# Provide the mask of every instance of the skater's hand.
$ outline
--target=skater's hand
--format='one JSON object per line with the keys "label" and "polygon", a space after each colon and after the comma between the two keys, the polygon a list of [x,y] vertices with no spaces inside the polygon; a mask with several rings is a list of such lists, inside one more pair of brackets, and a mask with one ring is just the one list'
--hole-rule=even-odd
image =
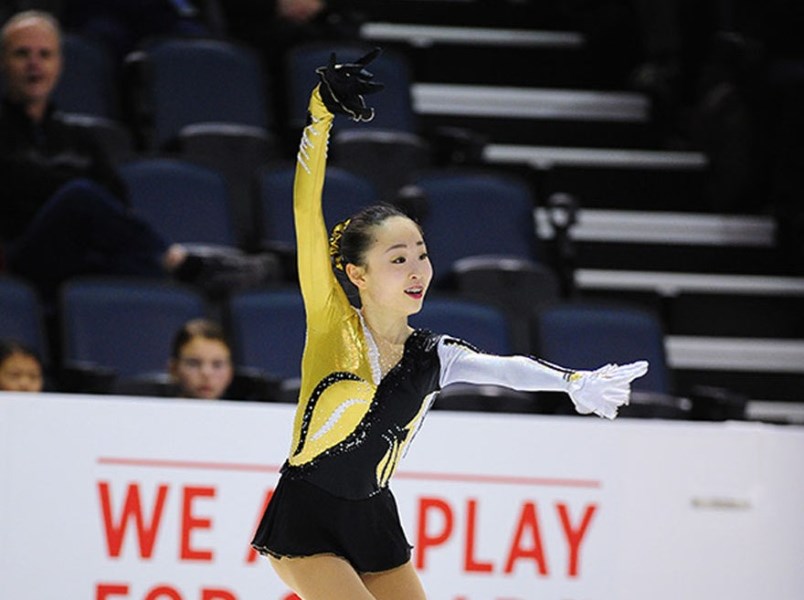
{"label": "skater's hand", "polygon": [[617,416],[618,407],[629,404],[631,381],[648,373],[648,361],[638,361],[622,366],[610,364],[593,371],[578,371],[573,374],[570,381],[568,393],[574,404],[577,412],[584,414],[594,413],[601,417],[613,419]]}
{"label": "skater's hand", "polygon": [[333,113],[345,114],[355,121],[371,121],[374,116],[374,109],[366,106],[364,95],[377,92],[384,88],[382,84],[371,81],[374,75],[364,68],[380,54],[380,48],[376,48],[353,63],[337,63],[335,53],[331,54],[328,66],[317,67],[316,72],[321,80],[320,91],[322,99],[328,110]]}

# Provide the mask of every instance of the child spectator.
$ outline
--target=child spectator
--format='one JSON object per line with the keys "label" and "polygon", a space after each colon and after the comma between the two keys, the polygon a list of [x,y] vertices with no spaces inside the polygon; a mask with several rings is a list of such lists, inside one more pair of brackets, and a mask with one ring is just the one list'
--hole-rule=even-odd
{"label": "child spectator", "polygon": [[188,322],[179,330],[174,338],[169,366],[169,372],[177,387],[177,393],[180,397],[202,399],[219,399],[224,397],[229,386],[233,380],[234,370],[231,357],[231,350],[222,329],[218,324],[206,319],[195,319]]}
{"label": "child spectator", "polygon": [[42,392],[44,385],[43,369],[41,361],[35,352],[23,344],[12,340],[0,340],[0,391],[23,392]]}

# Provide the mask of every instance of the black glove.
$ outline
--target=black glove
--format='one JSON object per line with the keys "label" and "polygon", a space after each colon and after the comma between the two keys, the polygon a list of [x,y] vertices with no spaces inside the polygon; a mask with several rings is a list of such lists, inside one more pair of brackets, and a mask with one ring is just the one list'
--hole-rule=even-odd
{"label": "black glove", "polygon": [[374,118],[374,109],[366,106],[363,96],[383,90],[383,84],[372,82],[373,74],[365,70],[365,66],[375,59],[380,53],[380,48],[376,48],[353,63],[337,64],[335,52],[331,54],[329,64],[325,67],[320,67],[315,70],[321,81],[320,91],[323,102],[330,112],[348,115],[352,120],[368,122]]}

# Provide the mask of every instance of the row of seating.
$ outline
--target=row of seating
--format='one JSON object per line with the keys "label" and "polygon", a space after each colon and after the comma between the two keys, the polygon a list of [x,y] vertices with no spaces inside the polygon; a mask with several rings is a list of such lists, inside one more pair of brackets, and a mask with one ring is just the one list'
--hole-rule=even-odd
{"label": "row of seating", "polygon": [[[221,171],[235,196],[244,195],[243,178],[268,161],[292,157],[306,115],[309,93],[317,82],[315,67],[326,63],[332,50],[345,60],[358,57],[370,48],[361,42],[307,42],[294,47],[283,56],[284,81],[268,81],[268,70],[253,49],[227,38],[168,37],[148,40],[121,65],[115,64],[106,46],[71,31],[64,35],[64,71],[53,96],[59,108],[73,122],[86,127],[116,164],[146,155],[175,154]],[[341,152],[334,152],[344,166],[355,166],[361,174],[372,179],[384,200],[396,191],[412,168],[432,164],[432,150],[420,132],[411,97],[412,78],[405,56],[388,49],[372,65],[378,81],[383,81],[386,90],[372,99],[377,115],[373,122],[357,124],[339,117],[336,131],[348,138]],[[5,88],[0,74],[0,92]],[[360,151],[368,143],[369,151]]]}
{"label": "row of seating", "polygon": [[[124,383],[164,374],[173,333],[187,320],[202,316],[220,318],[229,333],[235,362],[240,372],[272,383],[273,387],[251,393],[272,393],[297,380],[305,336],[304,311],[300,294],[295,287],[267,288],[240,292],[231,296],[220,311],[216,311],[198,291],[187,287],[149,280],[102,278],[81,278],[69,281],[63,288],[58,311],[61,364],[48,366],[52,372],[93,374],[108,383]],[[665,360],[662,329],[657,317],[638,308],[582,303],[558,302],[545,305],[533,314],[532,352],[556,363],[577,368],[594,368],[607,361],[626,362],[646,357],[652,362],[652,370],[634,386],[645,393],[670,394],[671,386]],[[457,295],[435,295],[426,301],[423,311],[411,319],[412,325],[465,338],[486,351],[503,355],[514,353],[512,324],[503,308]],[[25,342],[47,359],[49,352],[43,316],[36,294],[26,283],[8,276],[0,279],[0,337],[11,337]],[[90,387],[81,391],[98,391]]]}
{"label": "row of seating", "polygon": [[[360,56],[371,47],[362,42],[306,42],[293,47],[283,56],[283,81],[267,81],[267,70],[253,49],[226,38],[169,37],[148,40],[120,66],[113,63],[106,48],[73,32],[64,37],[65,69],[55,93],[55,102],[70,120],[87,128],[114,162],[119,163],[141,157],[168,153],[220,170],[235,197],[247,193],[243,180],[268,161],[292,158],[305,120],[309,94],[317,82],[315,67],[326,63],[332,50],[346,61]],[[452,146],[465,146],[471,132],[423,132],[413,106],[411,70],[403,53],[387,49],[371,64],[377,80],[383,82],[385,90],[371,98],[377,114],[372,122],[358,124],[339,116],[333,139],[343,138],[332,151],[334,163],[371,179],[383,201],[390,199],[407,180],[411,171],[434,165],[438,154],[450,154]]]}
{"label": "row of seating", "polygon": [[[271,168],[292,156],[271,129],[276,123],[269,113],[264,71],[253,51],[230,40],[182,37],[152,40],[128,58],[124,71],[128,90],[119,90],[117,70],[103,47],[74,33],[64,38],[65,71],[54,97],[72,122],[88,128],[119,167],[131,190],[133,204],[173,241],[230,245],[249,250],[293,242],[288,211],[293,167]],[[475,212],[483,226],[461,229],[472,244],[489,247],[474,254],[500,253],[496,246],[518,244],[517,253],[534,258],[532,220],[525,215],[535,204],[524,183],[486,177],[463,182],[457,190],[438,175],[417,177],[434,167],[432,147],[419,133],[411,100],[411,75],[404,56],[388,50],[371,65],[386,90],[372,98],[378,117],[357,127],[350,120],[340,117],[331,144],[332,169],[328,176],[327,195],[350,210],[375,201],[394,201],[405,184],[426,184],[433,201],[429,217],[435,231],[448,231],[455,223],[448,211],[459,202],[464,209],[479,203],[474,200],[483,197],[486,203]],[[362,43],[310,43],[296,46],[286,54],[286,124],[295,141],[306,117],[307,98],[316,81],[315,66],[326,63],[332,50],[345,58],[357,57],[369,48]],[[149,139],[146,152],[138,151],[121,123],[120,96],[126,93],[135,130]],[[516,223],[514,236],[500,233],[508,223]],[[501,224],[494,232],[487,229],[491,223]],[[184,162],[213,170],[214,175]],[[369,185],[349,175],[361,176]]]}
{"label": "row of seating", "polygon": [[[252,179],[253,189],[248,206],[235,206],[222,176],[210,169],[183,160],[151,157],[121,165],[120,172],[128,188],[132,207],[166,238],[174,242],[244,248],[244,238],[257,239],[259,248],[291,252],[295,245],[292,208],[294,164],[272,165],[259,170]],[[418,212],[435,268],[436,282],[445,282],[458,259],[479,255],[496,255],[536,261],[541,257],[533,215],[534,201],[527,186],[513,176],[480,170],[467,171],[434,170],[415,177],[412,183],[421,195],[414,212]],[[329,227],[364,207],[381,201],[371,182],[345,169],[334,166],[327,170],[324,191],[325,218]]]}
{"label": "row of seating", "polygon": [[[283,56],[285,79],[282,83],[268,81],[268,70],[254,50],[231,39],[177,36],[146,40],[140,49],[128,55],[123,65],[115,64],[108,49],[99,43],[73,32],[67,32],[63,38],[64,71],[53,96],[61,111],[130,125],[144,149],[154,151],[175,148],[182,132],[188,126],[205,123],[242,125],[264,131],[299,131],[304,125],[309,94],[317,82],[315,68],[327,63],[333,50],[344,60],[353,60],[371,48],[361,42],[306,42],[292,48]],[[359,124],[360,129],[392,130],[419,133],[412,102],[410,69],[404,56],[389,49],[372,63],[372,70],[387,90],[372,100],[377,109],[375,121]],[[277,115],[277,106],[287,106],[287,115]],[[357,126],[344,118],[342,129]],[[273,96],[282,95],[281,101]]]}
{"label": "row of seating", "polygon": [[[269,113],[264,71],[253,51],[230,40],[180,37],[151,40],[126,60],[124,91],[116,83],[121,79],[103,46],[70,32],[64,38],[65,71],[56,93],[56,101],[72,122],[88,128],[118,165],[130,190],[132,203],[165,237],[176,242],[230,246],[249,251],[293,247],[291,220],[292,166],[278,161],[289,158],[276,134],[269,130],[276,123]],[[426,228],[437,233],[429,239],[445,271],[455,259],[468,254],[510,254],[533,259],[538,256],[531,212],[535,202],[525,184],[499,172],[454,182],[444,174],[428,174],[434,163],[430,145],[418,133],[410,96],[411,76],[403,56],[389,50],[371,65],[387,89],[375,97],[378,118],[355,129],[349,120],[340,118],[331,145],[332,160],[326,188],[328,211],[336,221],[370,202],[395,201],[405,184],[417,184],[430,200]],[[315,66],[326,63],[332,50],[344,58],[357,57],[369,48],[360,43],[307,43],[291,49],[286,56],[288,127],[297,136],[306,116],[307,95],[316,82]],[[125,93],[133,115],[134,129],[149,139],[146,153],[138,151],[121,123],[120,96]],[[460,236],[450,234],[459,225]],[[456,223],[455,214],[467,217]]]}

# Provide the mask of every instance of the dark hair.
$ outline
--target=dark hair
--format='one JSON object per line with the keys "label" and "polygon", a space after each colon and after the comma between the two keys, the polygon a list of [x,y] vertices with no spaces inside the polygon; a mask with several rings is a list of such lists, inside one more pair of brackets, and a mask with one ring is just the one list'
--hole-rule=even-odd
{"label": "dark hair", "polygon": [[330,253],[333,265],[336,269],[343,270],[347,264],[363,265],[366,252],[373,242],[372,229],[392,217],[411,218],[397,208],[389,204],[379,204],[366,207],[348,219],[339,223],[333,228],[330,238]]}
{"label": "dark hair", "polygon": [[0,365],[8,358],[13,355],[23,355],[35,359],[41,366],[42,362],[36,351],[30,347],[18,341],[10,339],[0,339]]}
{"label": "dark hair", "polygon": [[230,346],[223,329],[220,325],[213,321],[203,318],[198,318],[186,322],[178,331],[174,337],[171,352],[171,358],[178,359],[182,348],[194,338],[199,337],[204,339],[220,341],[229,348]]}

